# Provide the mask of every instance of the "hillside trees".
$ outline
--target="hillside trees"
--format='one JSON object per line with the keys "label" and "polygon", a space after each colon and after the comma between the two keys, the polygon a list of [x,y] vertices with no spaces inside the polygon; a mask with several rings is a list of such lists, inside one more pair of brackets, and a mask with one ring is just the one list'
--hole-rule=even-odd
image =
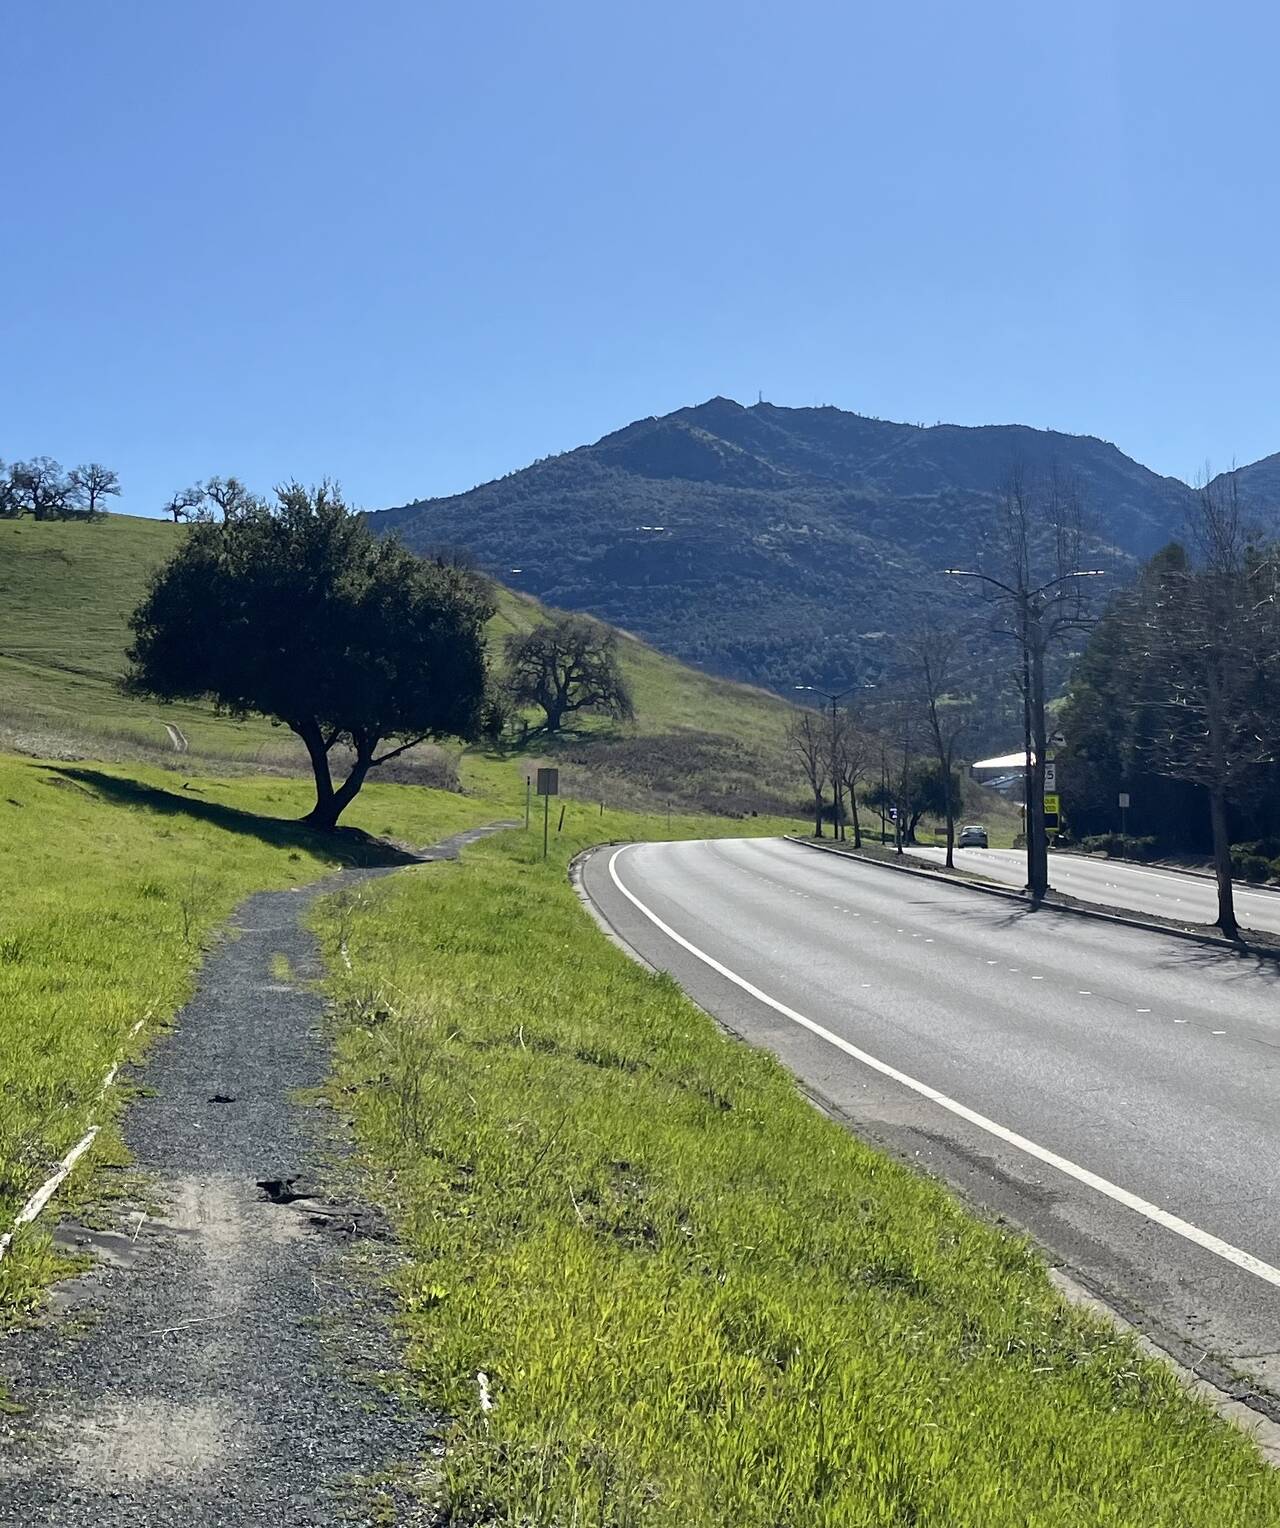
{"label": "hillside trees", "polygon": [[265,507],[265,502],[234,475],[226,477],[216,475],[178,490],[162,505],[162,511],[176,523],[182,520],[203,521],[217,519],[225,522],[246,516]]}
{"label": "hillside trees", "polygon": [[630,690],[619,664],[616,633],[587,618],[565,614],[539,624],[526,632],[512,634],[506,639],[507,688],[517,706],[535,705],[544,712],[543,731],[549,734],[559,731],[567,717],[582,712],[604,714],[619,720],[631,720],[635,714]]}
{"label": "hillside trees", "polygon": [[[276,507],[256,506],[234,519],[199,522],[155,579],[130,623],[133,634],[127,688],[160,701],[206,699],[231,715],[262,714],[292,729],[306,746],[315,779],[316,803],[305,822],[332,830],[372,770],[430,737],[475,735],[485,694],[484,623],[493,611],[487,591],[473,576],[417,558],[394,540],[377,541],[331,483],[308,490],[295,483],[278,490]],[[330,760],[341,745],[353,756],[345,778],[335,784]]]}
{"label": "hillside trees", "polygon": [[0,518],[16,518],[29,514],[36,520],[98,519],[105,513],[104,500],[121,492],[117,473],[98,463],[82,464],[66,472],[56,460],[46,456],[39,456],[5,466],[0,462]]}

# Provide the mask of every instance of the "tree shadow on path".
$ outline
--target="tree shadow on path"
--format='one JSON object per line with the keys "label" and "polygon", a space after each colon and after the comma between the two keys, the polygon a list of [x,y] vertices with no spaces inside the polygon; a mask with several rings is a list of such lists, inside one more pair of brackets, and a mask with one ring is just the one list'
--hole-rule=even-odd
{"label": "tree shadow on path", "polygon": [[421,857],[353,827],[339,828],[330,833],[321,832],[300,821],[266,816],[204,799],[190,792],[169,790],[90,768],[44,766],[52,784],[71,783],[117,805],[139,808],[163,815],[181,816],[208,823],[229,832],[252,836],[276,848],[305,850],[321,858],[345,865],[363,867],[391,867],[420,863]]}

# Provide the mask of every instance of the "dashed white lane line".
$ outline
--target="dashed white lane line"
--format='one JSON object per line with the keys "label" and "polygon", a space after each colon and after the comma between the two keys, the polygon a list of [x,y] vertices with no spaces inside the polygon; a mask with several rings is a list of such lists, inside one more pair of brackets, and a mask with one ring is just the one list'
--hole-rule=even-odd
{"label": "dashed white lane line", "polygon": [[969,1123],[1081,1183],[1117,1203],[1275,1287],[1280,1289],[1280,1269],[1112,1182],[970,1108],[865,1051],[768,994],[687,940],[641,901],[622,882],[617,873],[617,861],[629,845],[613,851],[608,863],[609,875],[621,895],[670,940],[750,996],[867,1067],[887,1077]]}

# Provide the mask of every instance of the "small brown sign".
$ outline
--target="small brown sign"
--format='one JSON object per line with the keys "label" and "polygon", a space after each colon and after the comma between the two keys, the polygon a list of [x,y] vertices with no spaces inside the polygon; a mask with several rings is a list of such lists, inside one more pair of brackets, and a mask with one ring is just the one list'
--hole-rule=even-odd
{"label": "small brown sign", "polygon": [[555,796],[559,794],[558,783],[558,768],[539,768],[537,772],[536,793],[540,796]]}

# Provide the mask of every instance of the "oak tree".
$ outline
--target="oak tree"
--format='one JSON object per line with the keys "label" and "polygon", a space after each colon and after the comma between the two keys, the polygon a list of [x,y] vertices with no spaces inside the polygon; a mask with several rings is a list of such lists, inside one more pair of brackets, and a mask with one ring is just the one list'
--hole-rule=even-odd
{"label": "oak tree", "polygon": [[[487,589],[474,576],[418,558],[394,540],[377,540],[329,482],[309,490],[293,482],[278,490],[275,508],[257,507],[224,522],[197,522],[169,563],[160,569],[131,621],[129,690],[161,701],[206,699],[232,715],[260,714],[292,729],[307,748],[315,781],[317,803],[304,821],[331,830],[373,769],[431,737],[474,737],[485,692],[484,623],[493,611]],[[335,784],[330,759],[340,745],[353,756],[345,778]]]}

